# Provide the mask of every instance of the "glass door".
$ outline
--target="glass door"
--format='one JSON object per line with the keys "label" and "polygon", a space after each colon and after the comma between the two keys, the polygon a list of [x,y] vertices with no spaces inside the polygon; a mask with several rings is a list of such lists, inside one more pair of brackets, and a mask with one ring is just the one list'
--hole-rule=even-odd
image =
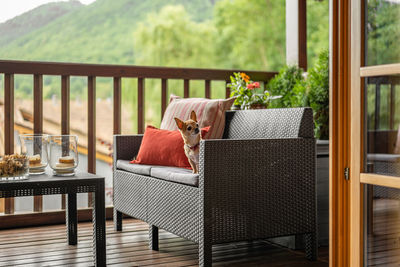
{"label": "glass door", "polygon": [[350,228],[351,266],[400,266],[400,260],[400,0],[357,0],[352,2],[351,71],[351,109],[352,113],[351,138],[351,224]]}

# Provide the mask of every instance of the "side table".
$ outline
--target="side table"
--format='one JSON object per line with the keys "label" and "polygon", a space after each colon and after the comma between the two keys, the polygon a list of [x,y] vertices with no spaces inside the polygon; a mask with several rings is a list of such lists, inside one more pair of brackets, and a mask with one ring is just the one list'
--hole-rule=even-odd
{"label": "side table", "polygon": [[28,180],[6,181],[0,181],[0,198],[4,198],[26,196],[49,195],[54,194],[67,194],[66,223],[67,229],[68,245],[77,245],[77,193],[86,193],[93,192],[93,257],[95,266],[106,266],[106,239],[105,216],[105,182],[103,177],[87,173],[78,173],[74,176],[68,177],[60,177],[51,175],[46,173],[46,174],[35,176],[30,176]]}

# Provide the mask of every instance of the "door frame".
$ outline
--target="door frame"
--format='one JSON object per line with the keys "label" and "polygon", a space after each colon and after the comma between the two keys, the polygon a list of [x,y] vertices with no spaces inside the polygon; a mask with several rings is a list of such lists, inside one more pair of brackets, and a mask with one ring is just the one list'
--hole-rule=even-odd
{"label": "door frame", "polygon": [[[400,64],[392,64],[373,66],[365,66],[365,0],[330,0],[330,261],[330,266],[363,266],[364,254],[364,184],[385,186],[400,189],[400,179],[389,176],[367,173],[363,173],[364,165],[364,154],[365,144],[363,139],[364,127],[364,81],[366,77],[400,74]],[[344,169],[350,167],[350,179],[345,178]]]}

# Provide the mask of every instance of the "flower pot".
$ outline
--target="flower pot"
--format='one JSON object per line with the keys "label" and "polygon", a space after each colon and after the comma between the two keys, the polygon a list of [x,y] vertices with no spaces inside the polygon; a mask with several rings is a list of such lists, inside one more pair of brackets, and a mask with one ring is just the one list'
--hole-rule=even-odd
{"label": "flower pot", "polygon": [[267,107],[267,105],[265,104],[252,104],[250,107],[250,109],[266,109]]}
{"label": "flower pot", "polygon": [[240,110],[241,108],[241,106],[239,105],[232,105],[231,108],[231,110]]}

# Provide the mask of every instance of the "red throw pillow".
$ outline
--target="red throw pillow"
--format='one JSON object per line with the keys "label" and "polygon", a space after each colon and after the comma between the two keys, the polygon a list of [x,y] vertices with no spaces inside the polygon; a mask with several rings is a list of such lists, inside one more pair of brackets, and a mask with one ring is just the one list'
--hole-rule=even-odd
{"label": "red throw pillow", "polygon": [[[170,166],[192,169],[184,152],[184,144],[183,139],[179,131],[164,130],[156,128],[148,125],[144,134],[137,158],[129,163],[153,165]],[[206,134],[209,131],[210,127],[206,127],[201,129],[202,136]]]}

